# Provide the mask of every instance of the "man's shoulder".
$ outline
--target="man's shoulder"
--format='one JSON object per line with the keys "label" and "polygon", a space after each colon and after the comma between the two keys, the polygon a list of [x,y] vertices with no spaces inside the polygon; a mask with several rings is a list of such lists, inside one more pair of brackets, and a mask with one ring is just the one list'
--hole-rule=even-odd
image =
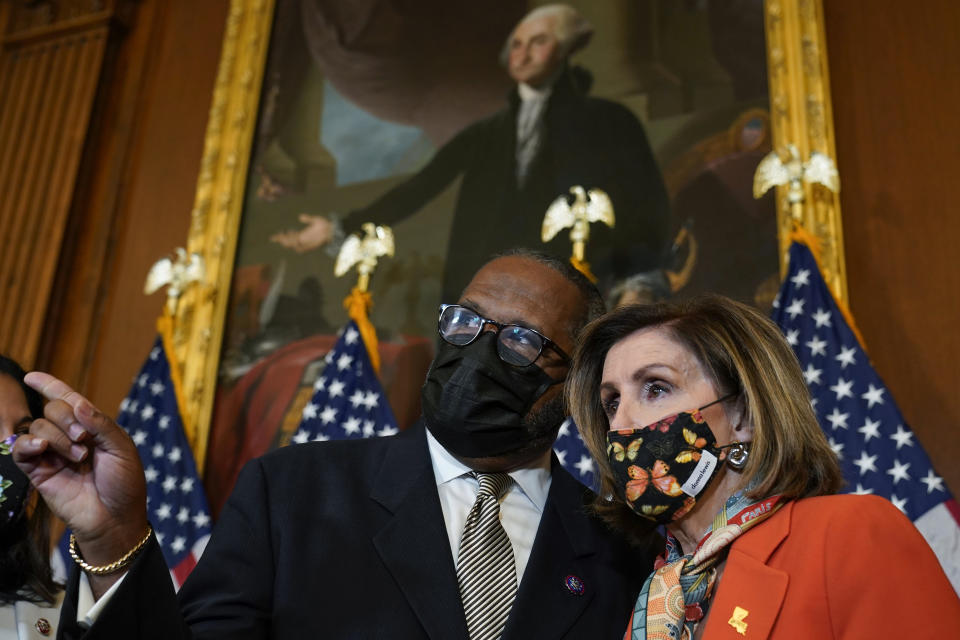
{"label": "man's shoulder", "polygon": [[256,459],[267,476],[286,475],[297,475],[307,471],[312,474],[331,474],[354,473],[361,469],[376,465],[391,448],[415,438],[416,434],[403,432],[394,436],[322,441],[317,441],[283,447],[267,453]]}
{"label": "man's shoulder", "polygon": [[637,124],[640,122],[636,114],[624,105],[618,102],[603,98],[592,96],[586,96],[581,99],[581,107],[583,111],[597,117],[613,118],[615,122],[620,123],[628,122],[631,124]]}
{"label": "man's shoulder", "polygon": [[592,557],[597,564],[607,566],[618,575],[625,575],[628,582],[640,580],[634,587],[634,593],[639,590],[640,584],[652,568],[655,557],[662,550],[663,542],[659,534],[651,530],[648,534],[628,536],[606,523],[591,509],[597,495],[577,480],[571,473],[556,464],[553,471],[550,500],[571,543],[578,552]]}
{"label": "man's shoulder", "polygon": [[[625,535],[618,532],[606,523],[602,519],[593,509],[597,494],[578,480],[568,471],[558,464],[553,467],[552,485],[549,499],[569,523],[578,523],[590,531],[590,535],[610,543],[622,544],[625,548],[630,546]],[[650,537],[651,541],[658,542],[656,535]]]}
{"label": "man's shoulder", "polygon": [[577,507],[577,513],[587,515],[586,507],[592,502],[596,495],[592,490],[578,480],[565,468],[558,461],[554,461],[551,472],[552,476],[551,481],[552,489],[550,493],[550,497],[565,506]]}
{"label": "man's shoulder", "polygon": [[589,140],[592,145],[599,140],[606,146],[614,143],[618,146],[631,136],[646,135],[644,127],[636,115],[629,109],[623,105],[607,99],[590,96],[579,96],[557,104],[548,115],[553,124],[551,131],[551,136],[581,140]]}

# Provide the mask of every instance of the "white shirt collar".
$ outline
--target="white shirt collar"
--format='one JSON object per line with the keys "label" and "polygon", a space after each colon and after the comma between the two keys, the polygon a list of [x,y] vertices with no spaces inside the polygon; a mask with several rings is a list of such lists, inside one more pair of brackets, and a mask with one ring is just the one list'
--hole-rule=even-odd
{"label": "white shirt collar", "polygon": [[[519,469],[509,472],[510,476],[521,490],[541,512],[544,508],[549,490],[551,477],[551,451],[547,450],[540,458]],[[471,473],[471,469],[458,460],[437,441],[430,431],[426,429],[429,450],[436,480],[438,486]]]}
{"label": "white shirt collar", "polygon": [[538,89],[524,83],[518,83],[517,88],[519,97],[522,102],[535,101],[543,101],[548,98],[552,90],[552,83],[547,83],[544,88]]}

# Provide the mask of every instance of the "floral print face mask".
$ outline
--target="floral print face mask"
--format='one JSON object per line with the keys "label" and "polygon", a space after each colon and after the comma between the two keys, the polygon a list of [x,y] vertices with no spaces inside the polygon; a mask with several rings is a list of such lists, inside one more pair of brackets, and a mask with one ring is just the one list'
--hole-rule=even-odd
{"label": "floral print face mask", "polygon": [[717,447],[715,437],[700,411],[736,395],[729,394],[695,410],[675,414],[641,428],[610,430],[607,435],[607,456],[615,477],[617,489],[633,511],[642,517],[664,524],[680,518],[692,509],[699,494],[703,492],[715,477],[726,454],[724,450],[735,443]]}

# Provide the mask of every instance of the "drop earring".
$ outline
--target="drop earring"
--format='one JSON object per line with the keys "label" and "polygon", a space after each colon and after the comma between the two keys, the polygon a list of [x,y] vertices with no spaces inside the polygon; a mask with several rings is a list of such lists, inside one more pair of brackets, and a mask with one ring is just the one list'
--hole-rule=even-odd
{"label": "drop earring", "polygon": [[727,456],[727,464],[735,470],[740,471],[745,467],[749,456],[749,443],[736,442],[731,447]]}

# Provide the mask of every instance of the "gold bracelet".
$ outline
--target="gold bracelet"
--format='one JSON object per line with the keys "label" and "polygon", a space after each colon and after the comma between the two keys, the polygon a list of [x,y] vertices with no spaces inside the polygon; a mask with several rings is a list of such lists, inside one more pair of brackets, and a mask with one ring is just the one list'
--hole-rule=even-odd
{"label": "gold bracelet", "polygon": [[97,566],[91,565],[82,558],[77,547],[77,542],[73,533],[71,533],[69,543],[69,551],[71,556],[78,566],[87,573],[100,576],[114,573],[124,568],[132,562],[135,557],[139,552],[145,546],[153,532],[152,527],[148,524],[147,534],[129,551],[116,561],[106,565]]}

